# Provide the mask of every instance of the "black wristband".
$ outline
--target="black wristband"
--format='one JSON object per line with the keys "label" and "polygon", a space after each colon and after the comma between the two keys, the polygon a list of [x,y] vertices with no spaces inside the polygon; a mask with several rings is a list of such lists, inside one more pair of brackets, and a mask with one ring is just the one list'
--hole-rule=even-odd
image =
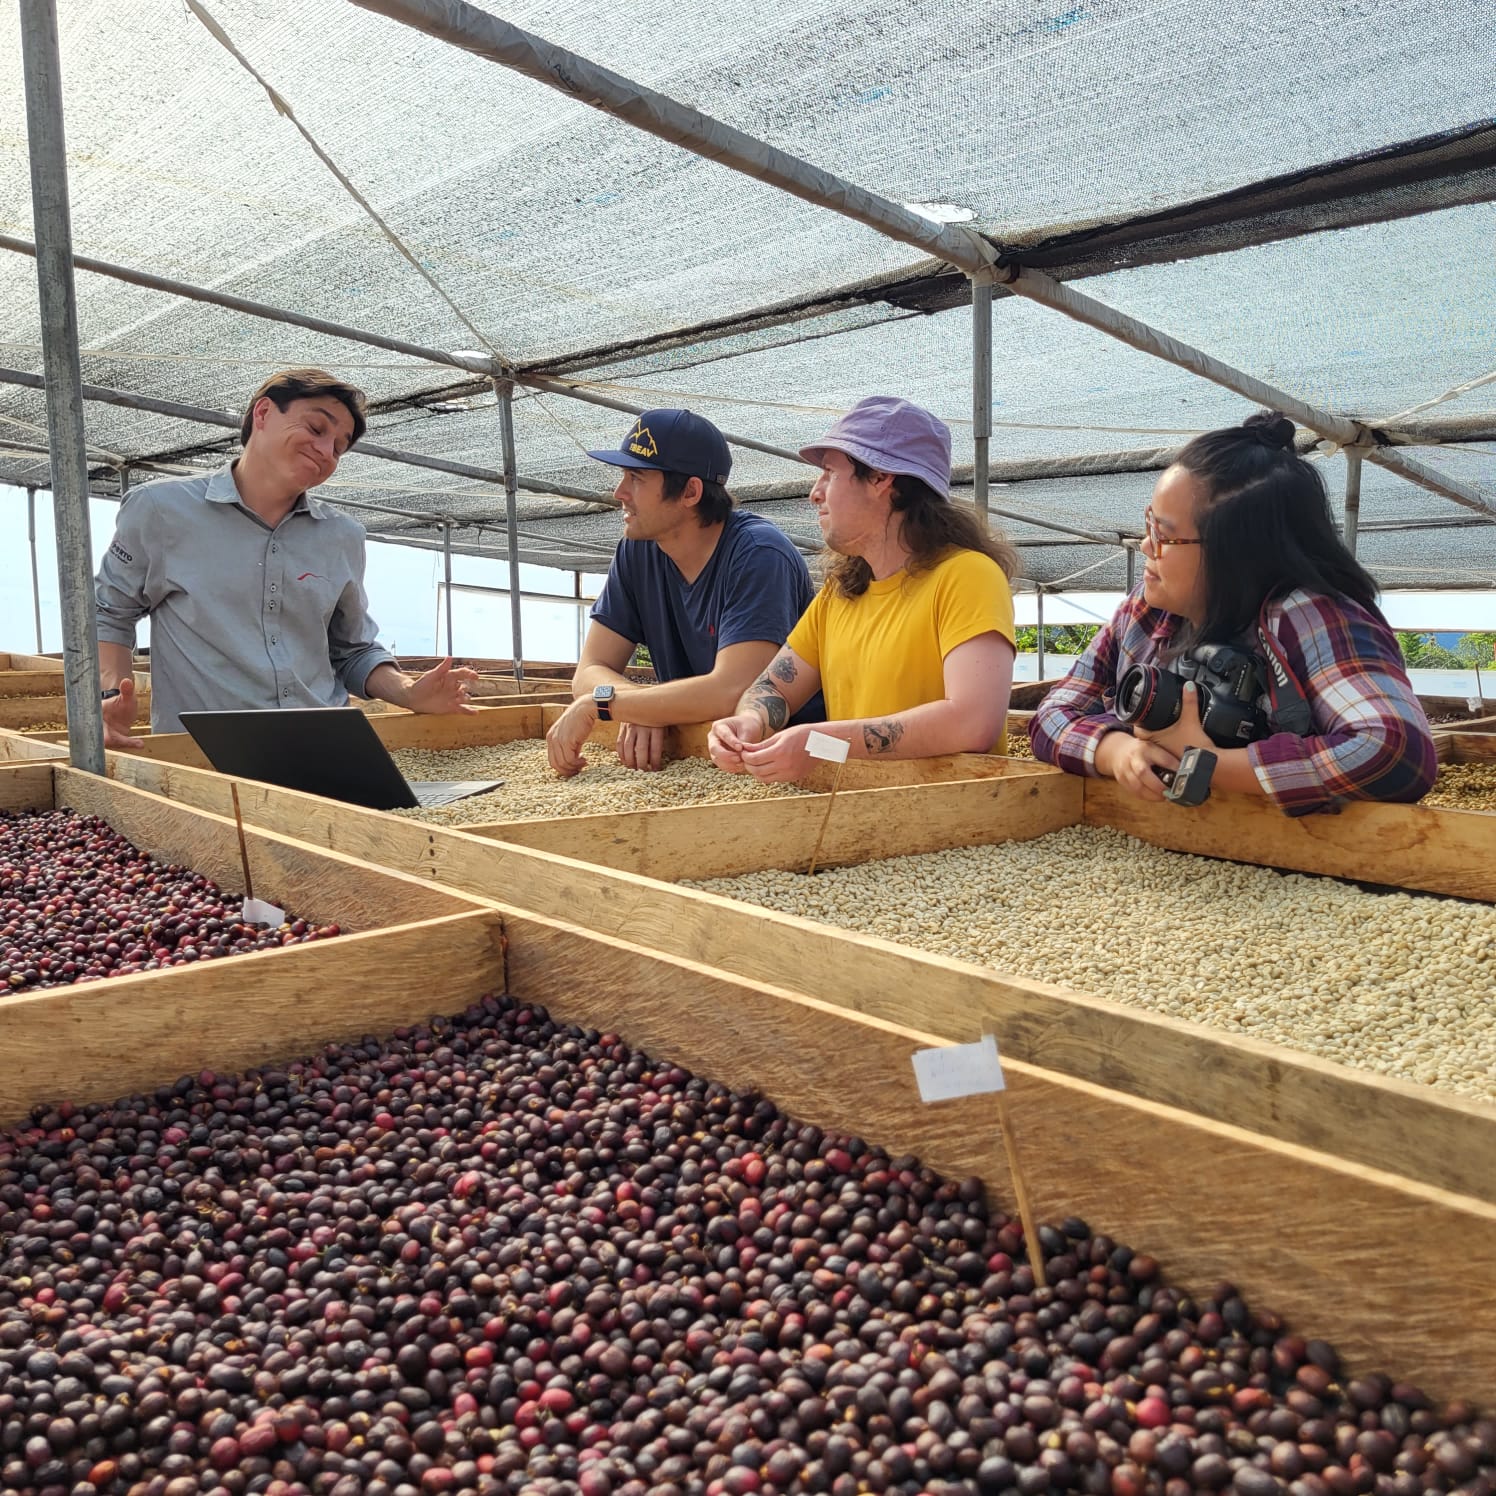
{"label": "black wristband", "polygon": [[114,687],[101,691],[101,700],[106,701],[117,697],[121,694],[118,688]]}

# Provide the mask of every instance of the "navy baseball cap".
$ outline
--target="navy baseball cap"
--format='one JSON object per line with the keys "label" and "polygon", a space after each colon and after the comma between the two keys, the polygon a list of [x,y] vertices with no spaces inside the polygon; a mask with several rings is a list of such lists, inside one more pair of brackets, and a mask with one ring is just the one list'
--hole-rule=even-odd
{"label": "navy baseball cap", "polygon": [[589,450],[589,457],[617,467],[669,471],[725,485],[733,462],[725,437],[710,421],[686,409],[656,409],[641,413],[617,450]]}

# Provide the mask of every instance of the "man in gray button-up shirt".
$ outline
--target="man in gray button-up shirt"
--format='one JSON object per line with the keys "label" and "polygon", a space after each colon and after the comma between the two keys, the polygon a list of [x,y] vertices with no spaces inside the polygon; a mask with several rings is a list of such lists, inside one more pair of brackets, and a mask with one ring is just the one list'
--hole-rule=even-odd
{"label": "man in gray button-up shirt", "polygon": [[130,747],[135,708],[131,659],[138,619],[151,616],[152,728],[157,732],[179,731],[181,711],[344,705],[351,693],[426,712],[472,711],[465,698],[475,672],[451,669],[450,660],[412,681],[378,642],[363,585],[366,534],[360,524],[307,494],[332,475],[342,454],[364,433],[363,394],[319,371],[298,370],[277,375],[258,390],[244,419],[244,456],[210,475],[150,482],[130,492],[98,574],[96,596],[102,682],[119,692],[105,703],[106,743]]}

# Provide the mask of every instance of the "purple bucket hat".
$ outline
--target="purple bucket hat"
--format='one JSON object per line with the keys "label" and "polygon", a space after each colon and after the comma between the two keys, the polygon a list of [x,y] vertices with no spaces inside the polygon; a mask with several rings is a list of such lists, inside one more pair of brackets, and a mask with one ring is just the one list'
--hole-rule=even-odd
{"label": "purple bucket hat", "polygon": [[951,479],[951,440],[949,428],[937,417],[920,407],[893,396],[871,396],[862,400],[836,422],[821,440],[799,449],[799,456],[818,464],[826,450],[837,450],[881,472],[915,477],[930,486],[940,497],[948,499]]}

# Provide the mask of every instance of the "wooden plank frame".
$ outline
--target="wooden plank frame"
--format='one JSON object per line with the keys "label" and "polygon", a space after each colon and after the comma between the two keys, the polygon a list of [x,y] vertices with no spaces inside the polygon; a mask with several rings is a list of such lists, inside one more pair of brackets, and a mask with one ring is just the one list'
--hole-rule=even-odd
{"label": "wooden plank frame", "polygon": [[[34,729],[40,724],[66,723],[66,698],[62,691],[62,677],[54,677],[55,690],[33,695],[0,695],[0,729],[19,730]],[[139,717],[143,721],[148,719],[151,699],[149,677],[137,674],[137,696]]]}
{"label": "wooden plank frame", "polygon": [[1492,719],[1492,729],[1487,729],[1476,723],[1462,725],[1461,730],[1449,732],[1436,731],[1434,735],[1440,765],[1490,762],[1496,759],[1496,719]]}
{"label": "wooden plank frame", "polygon": [[[540,740],[566,708],[538,697],[526,698],[522,704],[481,705],[475,714],[439,716],[394,712],[369,718],[376,734],[391,752],[407,749],[446,750],[505,744],[527,739]],[[848,762],[842,777],[843,788],[868,788],[959,779],[1057,774],[1053,770],[1029,760],[963,753],[931,759],[886,763]],[[131,755],[208,770],[210,765],[190,734],[148,735]],[[667,728],[665,739],[665,758],[706,757],[709,723]],[[465,829],[503,838],[518,825],[527,828],[518,838],[528,843],[537,835],[536,826],[558,824],[561,817],[541,822],[495,822]],[[617,743],[618,723],[598,723],[588,743],[609,753]],[[833,766],[820,764],[805,784],[814,791],[829,791],[834,773]],[[65,741],[65,735],[48,735],[50,741]],[[634,812],[635,817],[657,812]]]}
{"label": "wooden plank frame", "polygon": [[[1344,1067],[1288,1048],[1184,1023],[1087,994],[1036,982],[666,883],[628,870],[597,865],[257,784],[240,784],[247,819],[482,896],[522,905],[540,915],[583,922],[595,932],[775,984],[793,971],[797,989],[822,1001],[960,1041],[991,1030],[1011,1057],[1223,1123],[1250,1121],[1252,1131],[1435,1186],[1496,1201],[1496,1109],[1426,1087]],[[849,794],[832,821],[826,843],[830,860],[863,860],[924,819],[929,839],[955,845],[954,823],[975,843],[1041,833],[1082,820],[1089,781],[1056,775],[1045,779],[981,781]],[[579,825],[576,834],[620,861],[658,865],[663,839],[690,850],[694,868],[712,865],[714,825],[725,824],[722,805],[640,817],[616,846],[604,847],[605,829]],[[176,799],[217,811],[228,803],[228,783],[219,776],[115,755],[110,771]],[[795,841],[773,847],[780,865],[804,866],[814,828],[803,828]],[[939,820],[908,808],[940,803]],[[743,856],[762,862],[758,841]]]}
{"label": "wooden plank frame", "polygon": [[[434,981],[469,1001],[494,987],[498,922],[479,902],[406,875],[248,825],[245,839],[258,894],[319,923],[337,921],[348,933],[331,940],[0,997],[0,1122],[14,1121],[38,1103],[62,1099],[103,1101],[210,1066],[233,1068],[261,1062],[268,1044],[302,1049],[329,1039],[395,1025],[428,1012]],[[232,821],[64,766],[37,763],[0,767],[0,810],[63,808],[101,817],[143,851],[210,876],[228,891],[243,887],[238,840]]]}
{"label": "wooden plank frame", "polygon": [[0,669],[0,699],[62,695],[64,677],[60,669],[55,671],[44,671],[16,668]]}
{"label": "wooden plank frame", "polygon": [[21,761],[67,761],[67,747],[40,738],[0,727],[0,764]]}

